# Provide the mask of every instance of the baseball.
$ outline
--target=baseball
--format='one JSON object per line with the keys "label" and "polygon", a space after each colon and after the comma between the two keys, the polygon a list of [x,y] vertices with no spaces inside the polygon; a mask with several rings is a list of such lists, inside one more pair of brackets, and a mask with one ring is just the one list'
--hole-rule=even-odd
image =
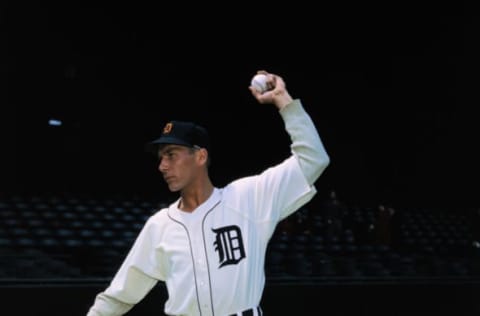
{"label": "baseball", "polygon": [[267,76],[263,74],[256,74],[252,79],[251,84],[256,90],[262,93],[263,93],[268,90],[267,83]]}

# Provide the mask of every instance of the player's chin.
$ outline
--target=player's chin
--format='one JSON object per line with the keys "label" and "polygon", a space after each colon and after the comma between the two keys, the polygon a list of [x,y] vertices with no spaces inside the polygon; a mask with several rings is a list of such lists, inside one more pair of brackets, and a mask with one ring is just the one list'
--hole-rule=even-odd
{"label": "player's chin", "polygon": [[177,192],[181,190],[181,187],[177,186],[172,183],[173,184],[168,184],[169,191],[173,192]]}

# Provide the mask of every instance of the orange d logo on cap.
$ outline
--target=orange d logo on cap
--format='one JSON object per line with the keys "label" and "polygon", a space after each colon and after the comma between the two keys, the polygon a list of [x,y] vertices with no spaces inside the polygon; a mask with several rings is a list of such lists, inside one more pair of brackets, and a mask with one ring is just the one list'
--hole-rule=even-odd
{"label": "orange d logo on cap", "polygon": [[163,130],[163,134],[167,134],[171,132],[169,131],[171,131],[173,127],[173,123],[170,122],[166,124]]}
{"label": "orange d logo on cap", "polygon": [[162,131],[162,135],[158,138],[148,143],[146,146],[147,151],[157,153],[160,146],[167,144],[173,144],[190,147],[190,148],[197,147],[209,149],[210,144],[207,130],[201,126],[192,122],[180,121],[174,121],[172,120],[165,124]]}

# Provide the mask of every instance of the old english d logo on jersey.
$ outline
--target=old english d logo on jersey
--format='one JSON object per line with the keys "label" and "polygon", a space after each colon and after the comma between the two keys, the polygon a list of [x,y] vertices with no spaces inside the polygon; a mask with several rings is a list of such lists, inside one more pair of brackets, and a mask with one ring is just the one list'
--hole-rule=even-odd
{"label": "old english d logo on jersey", "polygon": [[240,228],[235,225],[227,226],[214,229],[211,230],[216,234],[216,236],[214,244],[215,248],[219,255],[219,268],[231,264],[237,264],[241,260],[246,257]]}

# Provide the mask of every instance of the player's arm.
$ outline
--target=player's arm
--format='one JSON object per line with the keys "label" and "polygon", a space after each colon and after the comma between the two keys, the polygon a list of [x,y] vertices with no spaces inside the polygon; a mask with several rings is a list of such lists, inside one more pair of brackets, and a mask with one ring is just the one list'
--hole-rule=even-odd
{"label": "player's arm", "polygon": [[127,312],[145,296],[153,287],[161,277],[160,273],[156,268],[152,255],[154,252],[152,242],[154,229],[150,219],[141,231],[129,253],[108,287],[96,296],[95,301],[88,312],[87,316],[116,316],[123,315]]}
{"label": "player's arm", "polygon": [[[281,163],[268,168],[257,175],[240,179],[231,183],[228,187],[228,192],[233,207],[246,201],[251,204],[252,217],[259,221],[272,223],[271,229],[273,230],[277,222],[297,210],[311,199],[316,194],[314,183],[326,168],[330,161],[311,118],[301,104],[300,100],[291,98],[281,77],[267,73],[268,78],[269,90],[263,93],[258,92],[252,85],[250,89],[252,93],[261,104],[273,104],[277,107],[284,122],[285,128],[291,139],[291,155]],[[270,230],[265,236],[270,236]]]}
{"label": "player's arm", "polygon": [[90,309],[87,314],[87,316],[118,316],[123,315],[130,310],[133,306],[132,304],[128,304],[118,300],[114,297],[110,296],[103,291],[96,296],[94,305]]}
{"label": "player's arm", "polygon": [[325,150],[320,138],[310,116],[306,113],[299,99],[295,99],[287,106],[281,109],[280,113],[284,121],[286,130],[289,134],[292,141],[291,146],[292,153],[298,160],[301,168],[309,184],[313,185],[315,182],[330,163],[330,158]]}
{"label": "player's arm", "polygon": [[267,76],[266,84],[268,91],[262,93],[251,86],[250,89],[255,98],[262,104],[274,104],[278,109],[284,121],[286,130],[290,136],[292,143],[291,145],[292,153],[298,160],[300,166],[310,186],[314,183],[329,164],[330,160],[312,120],[308,114],[304,109],[299,99],[292,99],[286,88],[286,84],[280,76],[268,73],[264,71],[259,71]]}

